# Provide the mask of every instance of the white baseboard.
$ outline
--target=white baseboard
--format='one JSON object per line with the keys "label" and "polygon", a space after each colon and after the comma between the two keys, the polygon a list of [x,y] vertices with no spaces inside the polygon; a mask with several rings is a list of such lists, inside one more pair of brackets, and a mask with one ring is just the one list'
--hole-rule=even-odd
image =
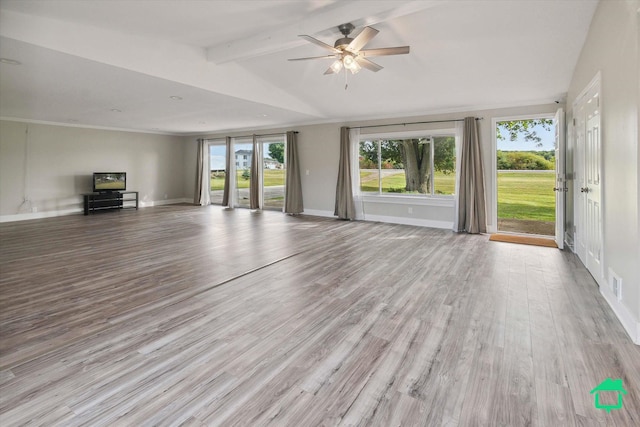
{"label": "white baseboard", "polygon": [[[83,209],[82,207],[68,209],[51,211],[44,211],[33,213],[24,213],[9,215],[0,215],[0,223],[7,222],[11,222],[49,218],[83,213]],[[154,201],[143,202],[139,201],[139,208],[167,205],[182,203],[192,203],[194,200],[187,198],[181,198],[179,199],[173,199]]]}
{"label": "white baseboard", "polygon": [[336,218],[333,211],[317,210],[307,209],[303,209],[305,210],[301,213],[304,215],[308,215],[321,217],[325,217]]}
{"label": "white baseboard", "polygon": [[193,199],[187,198],[180,198],[178,199],[170,199],[154,201],[139,201],[139,207],[141,208],[157,206],[169,205],[183,203],[189,203],[193,204]]}
{"label": "white baseboard", "polygon": [[640,323],[628,309],[625,305],[619,302],[611,290],[606,286],[599,286],[600,292],[614,312],[617,317],[632,340],[636,345],[640,345]]}
{"label": "white baseboard", "polygon": [[[422,219],[417,218],[399,217],[376,215],[365,214],[364,221],[380,222],[427,227],[445,229],[453,229],[453,222],[447,221],[441,221]],[[332,211],[316,210],[305,209],[303,214],[322,217],[337,218]]]}
{"label": "white baseboard", "polygon": [[418,218],[400,217],[386,216],[365,214],[365,221],[372,221],[408,225],[427,227],[453,230],[453,222],[449,221],[442,221],[423,219]]}
{"label": "white baseboard", "polygon": [[7,222],[11,222],[29,220],[41,219],[45,218],[63,216],[81,213],[83,212],[83,208],[75,208],[71,209],[68,209],[52,211],[44,211],[32,213],[23,213],[11,215],[0,215],[0,223]]}

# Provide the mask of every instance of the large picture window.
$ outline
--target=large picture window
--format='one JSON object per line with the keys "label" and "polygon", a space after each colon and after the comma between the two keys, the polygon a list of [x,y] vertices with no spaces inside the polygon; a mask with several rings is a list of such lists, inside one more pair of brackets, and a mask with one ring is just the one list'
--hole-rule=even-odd
{"label": "large picture window", "polygon": [[455,190],[455,166],[456,162],[455,135],[422,136],[402,139],[361,138],[359,146],[359,159],[360,189],[362,193],[421,195],[453,195]]}

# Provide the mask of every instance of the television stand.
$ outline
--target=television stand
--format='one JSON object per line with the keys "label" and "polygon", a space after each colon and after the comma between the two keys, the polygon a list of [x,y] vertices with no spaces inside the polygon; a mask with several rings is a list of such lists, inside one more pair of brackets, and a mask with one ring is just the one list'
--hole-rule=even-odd
{"label": "television stand", "polygon": [[100,211],[115,210],[134,208],[138,209],[138,191],[113,191],[111,192],[89,193],[83,194],[84,204],[84,215]]}

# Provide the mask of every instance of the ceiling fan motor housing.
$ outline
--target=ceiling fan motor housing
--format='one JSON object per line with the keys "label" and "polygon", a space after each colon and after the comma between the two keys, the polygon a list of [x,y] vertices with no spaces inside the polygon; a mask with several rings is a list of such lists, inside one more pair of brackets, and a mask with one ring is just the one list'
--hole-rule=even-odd
{"label": "ceiling fan motor housing", "polygon": [[353,39],[348,36],[355,28],[354,24],[349,23],[345,23],[347,24],[342,24],[338,26],[339,31],[342,33],[344,37],[339,39],[335,42],[334,47],[341,50],[350,44]]}
{"label": "ceiling fan motor housing", "polygon": [[354,38],[346,37],[338,39],[333,46],[337,49],[343,50],[345,48],[350,44],[353,39]]}

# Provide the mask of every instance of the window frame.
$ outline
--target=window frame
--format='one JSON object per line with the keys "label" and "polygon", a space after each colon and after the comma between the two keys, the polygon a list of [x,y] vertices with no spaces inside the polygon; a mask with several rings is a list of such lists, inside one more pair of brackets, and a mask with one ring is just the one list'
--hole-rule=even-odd
{"label": "window frame", "polygon": [[[358,167],[357,175],[359,195],[362,200],[366,202],[393,203],[399,202],[409,204],[427,205],[444,206],[453,206],[455,199],[455,194],[409,194],[382,192],[381,165],[381,146],[379,141],[384,140],[396,140],[418,138],[429,138],[433,140],[434,137],[454,137],[455,144],[454,149],[457,157],[458,151],[458,146],[461,142],[456,128],[450,128],[448,127],[429,130],[391,132],[364,134],[360,134],[359,138],[357,142],[359,151],[360,143],[366,141],[376,141],[378,152],[378,192],[365,192],[361,191],[360,174],[360,168]],[[435,170],[432,168],[434,187],[435,192]],[[457,180],[458,170],[457,166],[454,172]],[[430,147],[434,148],[433,141]]]}

